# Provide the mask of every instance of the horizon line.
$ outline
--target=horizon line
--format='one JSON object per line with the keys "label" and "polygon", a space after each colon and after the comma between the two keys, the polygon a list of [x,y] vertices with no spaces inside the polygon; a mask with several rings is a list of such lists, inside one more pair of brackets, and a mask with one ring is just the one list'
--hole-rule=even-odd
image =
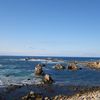
{"label": "horizon line", "polygon": [[60,55],[56,56],[58,55],[54,56],[46,55],[47,56],[43,55],[36,55],[38,56],[34,55],[1,55],[0,53],[0,56],[19,56],[26,57],[24,56],[29,57],[29,56],[32,57],[66,57],[71,58],[69,57],[81,58],[79,57],[86,58],[100,58],[99,56],[58,56]]}

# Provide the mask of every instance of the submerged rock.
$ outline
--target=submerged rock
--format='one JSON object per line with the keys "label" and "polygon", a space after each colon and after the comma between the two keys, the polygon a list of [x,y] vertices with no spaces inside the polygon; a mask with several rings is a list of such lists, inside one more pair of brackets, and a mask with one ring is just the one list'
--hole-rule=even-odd
{"label": "submerged rock", "polygon": [[47,65],[45,64],[41,64],[42,67],[45,67]]}
{"label": "submerged rock", "polygon": [[76,65],[76,64],[73,63],[69,65],[68,68],[70,70],[77,70],[78,69]]}
{"label": "submerged rock", "polygon": [[46,74],[43,79],[44,84],[52,84],[54,82],[52,78],[49,74]]}
{"label": "submerged rock", "polygon": [[44,74],[42,68],[42,67],[39,63],[35,68],[35,75],[43,75]]}
{"label": "submerged rock", "polygon": [[58,70],[65,69],[65,66],[64,66],[60,64],[57,64],[53,67]]}
{"label": "submerged rock", "polygon": [[29,57],[25,58],[25,61],[27,61],[31,59],[32,58]]}

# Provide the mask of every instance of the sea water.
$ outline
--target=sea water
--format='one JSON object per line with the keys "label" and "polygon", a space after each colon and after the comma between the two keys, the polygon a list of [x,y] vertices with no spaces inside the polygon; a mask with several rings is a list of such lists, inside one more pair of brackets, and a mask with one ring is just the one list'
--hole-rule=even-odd
{"label": "sea water", "polygon": [[[75,85],[83,85],[100,86],[100,70],[95,70],[82,66],[78,66],[83,69],[82,70],[72,71],[66,69],[64,70],[56,70],[52,67],[56,64],[60,63],[64,64],[67,68],[68,62],[73,61],[93,61],[100,60],[100,58],[94,58],[76,57],[37,57],[15,56],[0,56],[0,86],[7,86],[11,84],[19,85],[26,84],[40,84],[42,80],[42,77],[35,76],[34,71],[35,66],[42,63],[46,64],[46,66],[42,68],[44,72],[51,75],[55,82],[54,84],[58,84]],[[45,60],[46,59],[58,59],[59,61],[55,61]],[[32,58],[28,60],[24,60],[27,58]],[[59,58],[60,60],[61,58],[61,62],[60,62]]]}

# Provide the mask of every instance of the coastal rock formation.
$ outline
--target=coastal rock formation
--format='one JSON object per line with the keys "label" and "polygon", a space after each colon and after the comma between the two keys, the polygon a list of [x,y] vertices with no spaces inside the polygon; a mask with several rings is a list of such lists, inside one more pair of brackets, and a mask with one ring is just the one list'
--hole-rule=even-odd
{"label": "coastal rock formation", "polygon": [[65,66],[64,66],[60,64],[56,64],[54,67],[55,69],[60,70],[61,69],[65,69]]}
{"label": "coastal rock formation", "polygon": [[35,68],[35,75],[43,75],[43,72],[42,67],[39,63]]}
{"label": "coastal rock formation", "polygon": [[100,62],[91,62],[87,63],[87,66],[93,68],[100,68]]}
{"label": "coastal rock formation", "polygon": [[52,78],[49,74],[46,74],[43,79],[44,84],[52,84],[54,82]]}
{"label": "coastal rock formation", "polygon": [[73,63],[69,65],[68,68],[70,70],[77,70],[78,69],[75,63]]}

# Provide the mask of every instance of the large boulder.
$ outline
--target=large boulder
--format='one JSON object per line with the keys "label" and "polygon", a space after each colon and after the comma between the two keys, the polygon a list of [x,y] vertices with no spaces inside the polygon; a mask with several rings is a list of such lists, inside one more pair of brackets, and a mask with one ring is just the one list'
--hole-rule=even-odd
{"label": "large boulder", "polygon": [[75,63],[73,63],[69,65],[68,68],[70,70],[77,70],[78,69]]}
{"label": "large boulder", "polygon": [[60,64],[57,64],[53,67],[58,70],[65,69],[65,66],[64,66]]}
{"label": "large boulder", "polygon": [[41,65],[39,63],[35,68],[35,75],[43,75],[43,70]]}
{"label": "large boulder", "polygon": [[52,84],[54,82],[52,78],[49,74],[46,74],[43,79],[44,84]]}

